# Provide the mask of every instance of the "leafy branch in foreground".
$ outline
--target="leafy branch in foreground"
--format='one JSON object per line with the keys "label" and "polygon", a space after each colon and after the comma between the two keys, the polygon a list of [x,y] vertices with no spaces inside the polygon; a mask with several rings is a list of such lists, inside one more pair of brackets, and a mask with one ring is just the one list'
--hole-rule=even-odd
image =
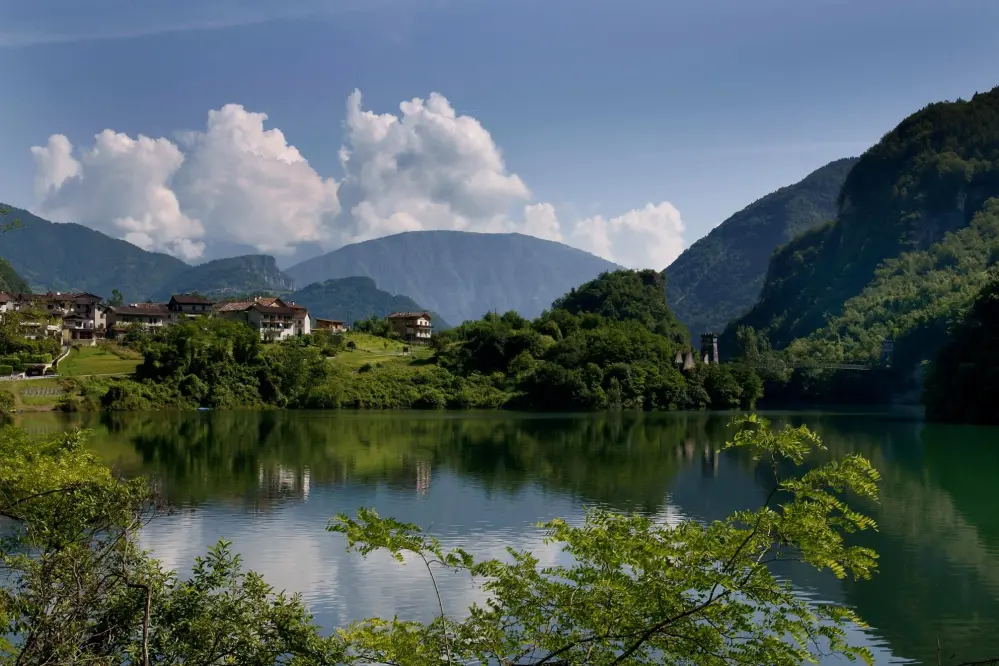
{"label": "leafy branch in foreground", "polygon": [[728,447],[745,449],[772,474],[772,484],[763,506],[707,525],[687,520],[671,526],[640,515],[622,515],[592,509],[579,527],[558,519],[542,525],[546,543],[560,543],[573,560],[572,565],[541,567],[533,554],[509,549],[510,561],[477,560],[464,550],[445,550],[438,541],[414,525],[400,523],[363,509],[354,520],[340,513],[327,528],[346,537],[348,546],[364,555],[383,548],[401,561],[408,555],[421,559],[427,566],[467,572],[486,592],[485,604],[472,606],[463,620],[442,614],[429,624],[367,619],[340,632],[360,660],[404,666],[437,662],[518,665],[565,664],[762,664],[796,666],[830,652],[873,663],[869,650],[848,644],[844,628],[862,622],[851,609],[804,601],[770,570],[776,562],[803,561],[841,577],[868,578],[876,568],[876,554],[868,548],[848,545],[844,537],[853,532],[876,528],[873,520],[849,508],[844,498],[848,494],[876,501],[879,474],[863,456],[853,455],[821,465],[797,476],[782,476],[784,468],[800,468],[810,452],[823,448],[817,436],[804,427],[772,431],[767,420],[750,415],[733,423],[739,429]]}

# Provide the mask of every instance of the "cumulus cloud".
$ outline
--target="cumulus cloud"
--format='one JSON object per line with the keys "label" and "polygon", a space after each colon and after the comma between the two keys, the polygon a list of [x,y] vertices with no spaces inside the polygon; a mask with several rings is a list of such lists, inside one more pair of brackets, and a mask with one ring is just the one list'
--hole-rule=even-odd
{"label": "cumulus cloud", "polygon": [[201,256],[205,245],[199,240],[205,231],[202,224],[181,211],[177,196],[169,187],[170,179],[183,163],[185,157],[174,144],[165,139],[152,139],[141,135],[136,139],[106,129],[96,136],[94,146],[83,153],[79,161],[72,156],[72,146],[64,135],[51,136],[46,147],[32,147],[37,167],[36,183],[43,200],[43,211],[54,217],[83,223],[147,249],[162,249],[187,260]]}
{"label": "cumulus cloud", "polygon": [[265,114],[248,112],[242,106],[231,104],[209,114],[206,131],[186,134],[182,140],[188,159],[175,179],[174,187],[188,212],[204,222],[211,240],[249,245],[264,253],[288,254],[299,244],[310,242],[324,243],[328,240],[330,226],[339,209],[336,181],[319,176],[295,147],[289,145],[280,129],[264,130]]}
{"label": "cumulus cloud", "polygon": [[64,135],[52,135],[46,145],[32,148],[36,164],[36,183],[40,212],[57,220],[79,222],[150,249],[162,250],[188,260],[212,258],[237,245],[285,257],[307,247],[331,250],[346,244],[410,230],[445,229],[491,232],[519,232],[571,244],[627,266],[663,268],[682,250],[683,225],[677,210],[666,201],[608,219],[599,216],[570,221],[560,220],[552,204],[532,201],[530,189],[518,175],[509,171],[491,134],[473,117],[458,114],[446,98],[436,93],[400,103],[398,114],[365,111],[359,90],[347,99],[343,141],[339,154],[343,174],[340,180],[320,175],[278,128],[265,128],[267,116],[233,103],[209,112],[205,129],[181,133],[177,141],[129,136],[108,129],[96,136],[92,148],[75,149]]}
{"label": "cumulus cloud", "polygon": [[596,216],[577,221],[571,233],[569,242],[573,245],[626,266],[638,268],[664,268],[683,252],[683,238],[684,226],[679,212],[670,202],[663,202],[657,205],[650,203],[643,208],[632,210],[608,220],[601,216]]}

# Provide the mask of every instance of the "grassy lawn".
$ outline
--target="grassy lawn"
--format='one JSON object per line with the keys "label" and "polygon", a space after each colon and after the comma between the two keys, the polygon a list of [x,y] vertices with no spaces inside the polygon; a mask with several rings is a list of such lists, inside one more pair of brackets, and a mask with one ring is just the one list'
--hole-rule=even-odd
{"label": "grassy lawn", "polygon": [[74,347],[67,358],[60,362],[58,368],[59,374],[65,376],[97,375],[106,374],[127,374],[132,373],[141,361],[141,356],[135,352],[107,344],[102,344],[96,346]]}
{"label": "grassy lawn", "polygon": [[411,346],[409,355],[403,354],[404,343],[394,341],[364,333],[351,333],[346,334],[346,340],[354,342],[357,348],[353,350],[344,350],[338,353],[331,361],[335,366],[355,370],[366,364],[376,365],[389,363],[408,364],[415,360],[425,359],[432,356],[432,350],[425,347]]}

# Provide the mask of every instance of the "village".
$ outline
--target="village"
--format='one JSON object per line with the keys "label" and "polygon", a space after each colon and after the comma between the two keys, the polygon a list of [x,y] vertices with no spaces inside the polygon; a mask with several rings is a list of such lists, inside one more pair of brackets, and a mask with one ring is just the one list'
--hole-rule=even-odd
{"label": "village", "polygon": [[[50,340],[62,350],[59,356],[44,355],[24,365],[23,376],[54,374],[57,363],[73,348],[92,346],[103,340],[113,341],[133,330],[155,331],[169,326],[203,317],[218,317],[243,323],[257,331],[262,342],[278,342],[320,330],[336,333],[346,333],[350,327],[342,320],[314,317],[305,306],[273,296],[257,296],[232,300],[214,301],[197,294],[173,294],[167,302],[147,302],[109,305],[102,296],[86,292],[49,291],[45,293],[0,293],[0,318],[9,313],[17,313],[22,336],[29,340]],[[401,341],[410,344],[428,344],[432,335],[431,315],[426,312],[394,312],[386,317],[393,332]],[[23,374],[17,371],[6,373],[3,368],[0,374]]]}

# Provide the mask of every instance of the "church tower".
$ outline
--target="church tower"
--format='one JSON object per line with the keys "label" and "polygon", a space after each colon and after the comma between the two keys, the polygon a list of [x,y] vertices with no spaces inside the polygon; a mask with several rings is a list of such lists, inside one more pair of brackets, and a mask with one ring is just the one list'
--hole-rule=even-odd
{"label": "church tower", "polygon": [[714,333],[705,333],[701,335],[701,359],[704,364],[719,364],[718,335]]}

